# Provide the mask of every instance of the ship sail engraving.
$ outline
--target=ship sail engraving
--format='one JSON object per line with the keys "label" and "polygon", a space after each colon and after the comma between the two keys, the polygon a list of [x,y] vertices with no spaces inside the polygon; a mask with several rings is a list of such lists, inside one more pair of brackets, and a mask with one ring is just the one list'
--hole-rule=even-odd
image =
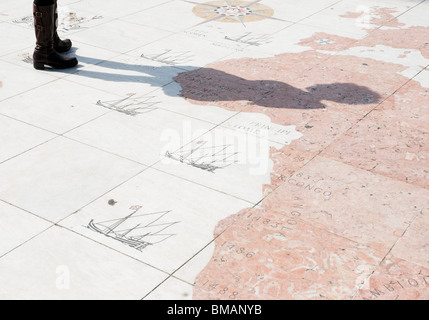
{"label": "ship sail engraving", "polygon": [[226,168],[233,164],[238,162],[236,157],[239,153],[232,150],[233,146],[231,145],[209,146],[207,141],[199,141],[188,149],[182,148],[175,152],[166,152],[165,156],[176,161],[210,172],[215,173],[216,170]]}
{"label": "ship sail engraving", "polygon": [[131,116],[136,116],[140,114],[146,113],[159,109],[155,106],[160,103],[152,100],[155,96],[147,96],[137,97],[135,93],[133,93],[126,96],[125,98],[116,100],[106,101],[98,100],[96,104],[105,108],[119,112]]}
{"label": "ship sail engraving", "polygon": [[183,65],[192,61],[193,57],[194,56],[190,54],[191,52],[190,51],[180,52],[175,52],[171,49],[169,49],[161,53],[153,54],[142,54],[141,57],[150,60],[163,63],[174,66],[177,65]]}
{"label": "ship sail engraving", "polygon": [[142,251],[147,247],[160,243],[176,235],[165,231],[174,225],[179,223],[179,221],[171,222],[163,222],[163,218],[172,211],[164,211],[148,213],[139,213],[143,206],[131,206],[132,213],[123,218],[110,220],[99,222],[95,222],[92,219],[88,224],[87,228],[98,233],[129,246],[137,250]]}

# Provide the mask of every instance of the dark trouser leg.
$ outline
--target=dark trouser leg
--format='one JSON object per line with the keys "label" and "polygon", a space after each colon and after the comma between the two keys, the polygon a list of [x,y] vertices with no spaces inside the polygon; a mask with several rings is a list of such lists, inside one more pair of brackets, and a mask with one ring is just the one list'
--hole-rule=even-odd
{"label": "dark trouser leg", "polygon": [[48,6],[53,5],[55,0],[34,0],[34,4],[38,6]]}

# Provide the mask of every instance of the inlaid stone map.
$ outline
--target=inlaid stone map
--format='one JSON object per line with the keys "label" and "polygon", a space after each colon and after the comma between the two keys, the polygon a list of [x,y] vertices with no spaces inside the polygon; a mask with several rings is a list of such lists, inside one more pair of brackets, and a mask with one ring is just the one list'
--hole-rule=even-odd
{"label": "inlaid stone map", "polygon": [[124,0],[120,2],[93,0],[58,0],[58,30],[60,37],[73,40],[73,49],[66,55],[77,57],[79,65],[72,69],[38,71],[33,68],[34,32],[31,7],[27,0],[0,1],[0,195],[0,299],[263,300],[425,300],[429,298],[429,26],[429,1],[423,0],[307,0],[296,1],[264,0],[252,1]]}

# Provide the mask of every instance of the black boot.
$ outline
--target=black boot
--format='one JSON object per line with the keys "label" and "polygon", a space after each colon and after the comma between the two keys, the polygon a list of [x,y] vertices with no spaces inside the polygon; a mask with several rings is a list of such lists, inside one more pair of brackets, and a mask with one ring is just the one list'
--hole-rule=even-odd
{"label": "black boot", "polygon": [[54,5],[55,5],[54,18],[54,48],[58,53],[62,53],[66,52],[70,50],[72,46],[72,42],[69,39],[61,40],[57,32],[58,24],[58,11],[57,0],[55,0]]}
{"label": "black boot", "polygon": [[33,10],[36,39],[36,47],[33,56],[34,69],[43,70],[46,64],[47,65],[57,69],[61,69],[70,68],[75,66],[79,63],[76,58],[71,58],[60,55],[54,48],[54,15],[55,5],[45,6],[38,6],[33,3]]}

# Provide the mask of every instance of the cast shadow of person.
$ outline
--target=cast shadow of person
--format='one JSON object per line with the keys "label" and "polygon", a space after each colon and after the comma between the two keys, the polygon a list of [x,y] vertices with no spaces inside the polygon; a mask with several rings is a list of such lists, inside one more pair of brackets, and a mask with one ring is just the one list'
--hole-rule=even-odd
{"label": "cast shadow of person", "polygon": [[[83,69],[75,73],[80,76],[121,83],[126,82],[148,84],[155,87],[160,87],[166,95],[175,97],[180,96],[187,99],[205,103],[225,101],[246,101],[251,105],[272,108],[305,109],[318,109],[327,107],[322,101],[331,101],[337,103],[351,105],[373,104],[378,102],[381,98],[379,94],[364,86],[352,83],[317,84],[303,89],[298,88],[280,81],[270,80],[250,80],[212,68],[199,68],[188,66],[167,65],[163,66],[154,66],[114,61],[105,61],[97,65],[113,72],[100,72]],[[87,57],[79,57],[79,61],[89,64],[96,64],[97,60]],[[176,81],[181,87],[181,93],[166,84]],[[124,74],[119,71],[132,71],[133,74]]]}
{"label": "cast shadow of person", "polygon": [[341,104],[356,105],[377,103],[381,98],[379,94],[366,87],[351,83],[342,83],[320,84],[315,85],[302,89],[293,86],[283,82],[271,80],[249,80],[226,73],[222,71],[210,68],[203,68],[180,74],[173,79],[181,85],[181,96],[191,100],[203,102],[234,101],[248,101],[249,104],[263,107],[276,108],[301,109],[318,109],[327,107],[322,101],[331,101]]}

